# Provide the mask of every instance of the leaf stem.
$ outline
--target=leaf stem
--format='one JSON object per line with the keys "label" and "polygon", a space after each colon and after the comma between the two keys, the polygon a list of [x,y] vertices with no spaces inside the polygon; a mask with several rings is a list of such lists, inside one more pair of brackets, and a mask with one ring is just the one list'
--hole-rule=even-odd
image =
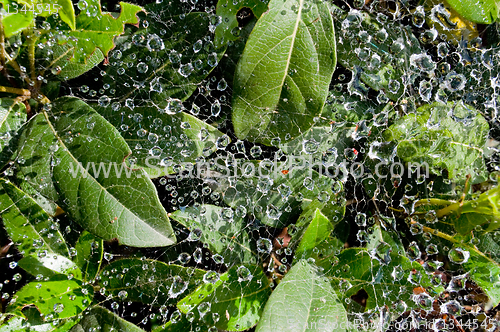
{"label": "leaf stem", "polygon": [[27,89],[16,88],[3,86],[0,86],[0,92],[11,93],[16,94],[21,96],[25,96],[27,97],[31,96],[31,92]]}
{"label": "leaf stem", "polygon": [[448,206],[455,203],[455,202],[447,200],[441,199],[436,199],[426,198],[424,199],[419,200],[415,203],[414,207],[417,207],[423,205],[441,205]]}
{"label": "leaf stem", "polygon": [[36,42],[38,39],[33,32],[33,30],[30,30],[30,32],[28,35],[29,40],[28,41],[28,55],[30,67],[30,73],[31,79],[32,81],[36,81],[36,77],[35,58],[35,46]]}
{"label": "leaf stem", "polygon": [[[477,254],[498,265],[498,264],[488,257],[482,252],[475,247],[463,242],[459,241],[457,241],[454,237],[442,232],[432,228],[425,226],[423,226],[423,231],[439,237],[455,244],[457,243],[461,245],[460,246],[473,251]],[[415,224],[418,222],[412,219],[410,222],[411,224]]]}

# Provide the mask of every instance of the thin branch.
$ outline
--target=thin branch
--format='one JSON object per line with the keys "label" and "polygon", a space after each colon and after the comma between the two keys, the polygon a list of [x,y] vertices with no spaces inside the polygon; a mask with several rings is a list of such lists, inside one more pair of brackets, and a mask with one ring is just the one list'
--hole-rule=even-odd
{"label": "thin branch", "polygon": [[27,89],[16,88],[3,86],[0,86],[0,92],[11,93],[16,94],[21,96],[25,96],[27,97],[31,96],[31,92]]}

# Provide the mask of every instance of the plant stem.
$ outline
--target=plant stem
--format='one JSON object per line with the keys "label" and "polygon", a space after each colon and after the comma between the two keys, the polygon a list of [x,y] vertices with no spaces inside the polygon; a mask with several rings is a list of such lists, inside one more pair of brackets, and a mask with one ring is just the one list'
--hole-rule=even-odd
{"label": "plant stem", "polygon": [[427,199],[422,199],[417,201],[414,206],[417,207],[423,205],[442,205],[447,206],[455,203],[456,202],[440,199],[435,199],[425,198]]}
{"label": "plant stem", "polygon": [[30,96],[31,94],[31,92],[27,89],[16,88],[3,86],[0,86],[0,92],[3,92],[16,94],[22,96]]}
{"label": "plant stem", "polygon": [[[469,250],[473,251],[477,254],[483,257],[497,265],[499,264],[497,263],[488,257],[474,246],[469,245],[468,243],[464,243],[456,240],[454,237],[449,235],[442,232],[426,226],[423,226],[423,231],[439,237],[450,242],[454,243],[459,243],[461,247],[463,247]],[[417,222],[412,219],[410,222],[412,224],[416,224]]]}

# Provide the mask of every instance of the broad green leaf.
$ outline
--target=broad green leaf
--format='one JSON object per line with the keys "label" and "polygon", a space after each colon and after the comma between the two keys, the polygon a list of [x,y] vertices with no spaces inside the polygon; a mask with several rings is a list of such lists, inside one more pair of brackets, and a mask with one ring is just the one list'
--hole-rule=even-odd
{"label": "broad green leaf", "polygon": [[119,130],[121,134],[133,152],[129,158],[134,158],[136,166],[143,167],[152,178],[166,174],[177,173],[173,169],[173,165],[195,162],[198,157],[207,156],[216,150],[216,140],[224,134],[212,126],[187,113],[183,112],[174,115],[162,113],[164,111],[153,105],[132,108],[124,107],[114,111],[111,107],[95,107],[98,112]]}
{"label": "broad green leaf", "polygon": [[379,104],[369,99],[366,99],[356,94],[351,94],[343,89],[341,84],[334,85],[334,89],[330,90],[321,116],[330,120],[341,123],[345,121],[349,123],[357,123],[364,120],[368,121],[373,119],[375,125],[384,125],[387,123],[380,121],[384,118],[382,113],[388,112],[389,105]]}
{"label": "broad green leaf", "polygon": [[123,301],[137,301],[156,306],[169,305],[175,304],[179,299],[193,291],[201,282],[205,273],[203,270],[164,263],[160,261],[148,260],[144,260],[132,258],[115,261],[105,267],[101,273],[100,285],[104,286],[107,293]]}
{"label": "broad green leaf", "polygon": [[[77,265],[67,257],[48,252],[43,252],[42,254],[25,256],[18,262],[18,266],[34,276],[42,275],[47,278],[55,277],[60,274],[63,274],[65,278],[71,277],[77,280],[81,280],[83,279],[81,271]],[[60,280],[60,277],[56,278]]]}
{"label": "broad green leaf", "polygon": [[311,203],[308,207],[301,215],[296,223],[297,233],[290,241],[289,247],[297,245],[297,249],[295,251],[295,257],[306,259],[310,256],[312,252],[317,246],[328,238],[335,227],[330,220],[323,214],[320,209],[315,206],[311,209],[311,205],[320,205],[320,203],[316,201],[319,204]]}
{"label": "broad green leaf", "polygon": [[366,247],[369,250],[374,250],[374,251],[378,258],[385,261],[389,260],[389,256],[390,252],[394,252],[404,256],[405,250],[403,245],[399,237],[400,236],[396,231],[383,227],[380,222],[378,222],[371,227]]}
{"label": "broad green leaf", "polygon": [[[41,12],[40,16],[47,16],[52,14],[57,13],[60,19],[68,25],[72,30],[76,30],[75,13],[73,5],[72,0],[41,0],[40,3],[45,4],[44,9],[46,9]],[[46,8],[52,8],[52,11],[47,11]],[[47,7],[47,4],[52,5]],[[35,8],[37,7],[35,4]],[[56,9],[54,12],[54,8]]]}
{"label": "broad green leaf", "polygon": [[328,88],[336,65],[335,33],[328,3],[322,1],[300,0],[270,0],[269,10],[260,17],[251,34],[236,69],[233,97],[233,125],[238,138],[269,144],[272,138],[279,137],[284,142],[296,137],[313,125],[313,119],[320,115],[328,93]]}
{"label": "broad green leaf", "polygon": [[398,301],[404,302],[409,308],[418,306],[418,297],[413,297],[413,289],[420,287],[425,288],[432,296],[444,291],[442,287],[433,286],[423,267],[419,263],[397,253],[397,249],[379,250],[372,254],[364,248],[351,248],[343,250],[339,255],[332,252],[330,256],[314,257],[318,266],[324,268],[325,274],[331,281],[335,289],[343,296],[347,298],[353,296],[362,289],[369,295],[366,304],[366,310],[372,309],[386,305],[391,307]]}
{"label": "broad green leaf", "polygon": [[447,169],[449,178],[459,182],[464,182],[467,175],[471,175],[472,184],[483,182],[486,178],[486,168],[483,154],[489,130],[489,125],[482,115],[472,108],[461,103],[451,103],[446,104],[436,103],[420,107],[415,114],[409,114],[403,117],[385,131],[384,136],[385,140],[398,142],[396,153],[404,162],[421,163],[427,163],[431,172],[440,176],[442,169]]}
{"label": "broad green leaf", "polygon": [[[1,23],[3,26],[3,31],[6,37],[8,38],[20,33],[31,25],[33,24],[34,17],[33,12],[29,11],[24,12],[20,12],[22,6],[14,2],[7,2],[7,5],[4,1],[4,8],[7,12],[2,14],[2,19]],[[8,7],[9,8],[5,9],[6,5]]]}
{"label": "broad green leaf", "polygon": [[[215,13],[193,12],[191,8],[182,8],[189,3],[181,4],[177,1],[169,3],[154,3],[146,6],[148,27],[129,34],[125,37],[117,39],[117,47],[111,54],[108,67],[104,81],[118,92],[114,95],[119,96],[117,107],[135,107],[129,105],[133,103],[138,106],[144,106],[144,100],[151,101],[160,108],[159,113],[175,114],[184,110],[179,101],[188,98],[217,65],[225,51],[225,46],[215,47],[213,43],[213,31],[218,18]],[[131,78],[138,83],[131,84]],[[110,103],[104,98],[104,104]]]}
{"label": "broad green leaf", "polygon": [[209,329],[204,322],[196,321],[189,322],[185,315],[181,314],[180,311],[176,311],[171,315],[175,318],[172,318],[165,324],[151,331],[154,332],[214,332],[207,329]]}
{"label": "broad green leaf", "polygon": [[85,62],[77,62],[71,61],[75,49],[69,45],[65,44],[63,45],[55,45],[42,50],[50,49],[52,61],[46,66],[55,74],[57,78],[65,81],[75,78],[85,73],[95,67],[106,58],[100,49],[96,49]]}
{"label": "broad green leaf", "polygon": [[32,198],[17,188],[12,183],[0,178],[0,214],[3,220],[3,224],[10,237],[23,255],[29,255],[42,256],[45,254],[55,253],[64,256],[69,257],[68,249],[65,244],[65,241],[58,229],[58,224],[51,219],[33,200]]}
{"label": "broad green leaf", "polygon": [[56,320],[58,321],[45,322],[38,311],[32,307],[28,307],[23,310],[27,317],[27,319],[22,317],[14,316],[5,323],[0,326],[0,332],[24,332],[28,331],[39,332],[64,332],[68,331],[76,324],[78,320],[74,318],[62,319]]}
{"label": "broad green leaf", "polygon": [[[219,0],[217,4],[216,14],[221,17],[221,21],[217,26],[215,33],[215,37],[214,44],[219,47],[226,44],[227,42],[236,40],[240,35],[241,29],[238,22],[237,15],[244,7],[246,10],[250,9],[254,17],[258,19],[268,8],[269,0],[258,1],[254,0],[245,0],[236,2],[231,0]],[[240,15],[244,15],[241,12]]]}
{"label": "broad green leaf", "polygon": [[447,222],[452,223],[459,234],[464,235],[475,229],[477,225],[480,226],[487,231],[494,231],[500,227],[500,213],[499,209],[500,199],[500,186],[497,186],[481,194],[476,198],[472,200],[467,200],[463,202],[454,203],[442,209],[437,211],[438,218],[448,214]]}
{"label": "broad green leaf", "polygon": [[300,332],[305,331],[346,331],[347,325],[347,315],[342,303],[339,299],[328,280],[323,277],[316,268],[303,260],[299,260],[288,272],[275,289],[267,302],[261,319],[255,332],[264,332],[273,331],[277,332],[286,331]]}
{"label": "broad green leaf", "polygon": [[[465,254],[469,256],[466,262],[463,263],[463,267],[467,272],[469,277],[483,290],[493,303],[492,302],[493,307],[497,306],[500,302],[500,265],[482,253],[472,250],[468,250],[465,247]],[[455,248],[451,250],[457,250]]]}
{"label": "broad green leaf", "polygon": [[[338,194],[333,192],[332,187],[337,187],[334,180],[319,174],[306,166],[295,165],[291,169],[287,169],[285,165],[279,163],[267,174],[265,163],[255,165],[254,175],[249,177],[241,176],[236,179],[234,185],[226,178],[218,179],[217,191],[223,193],[224,202],[236,210],[244,206],[248,213],[253,215],[264,224],[276,228],[287,226],[301,213],[301,209],[305,209],[310,203],[316,199],[323,203],[322,211],[328,218],[339,218],[344,212],[337,202]],[[246,164],[237,166],[246,169]],[[264,176],[257,176],[260,170]]]}
{"label": "broad green leaf", "polygon": [[472,0],[447,0],[447,3],[454,9],[463,17],[473,22],[483,24],[490,24],[497,20],[499,15],[499,2],[495,0],[480,0],[476,1]]}
{"label": "broad green leaf", "polygon": [[48,277],[57,274],[71,275],[76,279],[82,279],[81,273],[77,266],[69,259],[69,253],[64,239],[58,229],[59,225],[50,218],[46,213],[32,198],[9,182],[0,178],[0,214],[3,220],[3,224],[8,234],[24,257],[19,262],[19,266],[33,275],[43,274]]}
{"label": "broad green leaf", "polygon": [[[429,232],[436,235],[435,238],[443,245],[449,246],[451,243],[454,248],[448,249],[447,254],[451,267],[459,267],[461,271],[465,271],[464,280],[467,276],[478,285],[491,300],[493,307],[500,303],[500,262],[498,254],[499,244],[497,232],[475,232],[474,236],[470,235],[464,236],[457,234],[449,235],[450,232],[437,231],[436,229],[428,229]],[[456,285],[450,284],[450,287],[462,287],[465,285]]]}
{"label": "broad green leaf", "polygon": [[346,68],[353,71],[353,82],[357,82],[358,86],[351,84],[352,94],[363,96],[368,95],[368,89],[359,85],[359,79],[373,89],[382,92],[378,99],[383,103],[387,103],[387,99],[398,100],[404,95],[408,83],[403,81],[403,77],[407,73],[410,61],[410,56],[422,53],[418,39],[413,35],[410,26],[403,26],[399,22],[388,19],[382,20],[387,16],[380,16],[380,22],[373,16],[366,12],[353,9],[349,13],[333,5],[335,29],[339,35],[337,49],[338,62]]}
{"label": "broad green leaf", "polygon": [[21,127],[26,121],[27,117],[26,108],[24,104],[18,100],[7,98],[1,98],[0,101],[0,152],[7,146],[12,138]]}
{"label": "broad green leaf", "polygon": [[99,0],[86,0],[87,7],[80,12],[75,21],[75,28],[65,32],[66,39],[59,44],[66,44],[73,49],[73,56],[70,60],[79,63],[86,62],[98,48],[106,57],[109,51],[114,48],[114,38],[120,35],[124,32],[124,24],[137,24],[138,20],[137,13],[143,9],[139,6],[123,2],[120,2],[121,10],[120,15],[116,18],[110,13],[101,13],[101,5]]}
{"label": "broad green leaf", "polygon": [[86,311],[82,319],[69,331],[74,332],[101,331],[105,332],[110,331],[144,332],[144,330],[129,322],[123,319],[116,314],[100,306],[93,306],[90,310]]}
{"label": "broad green leaf", "polygon": [[[185,313],[192,312],[197,319],[202,320],[208,325],[214,325],[219,329],[227,331],[244,331],[256,325],[260,318],[265,303],[271,292],[268,279],[260,267],[248,265],[237,265],[232,267],[229,271],[219,276],[218,280],[213,283],[208,282],[200,286],[192,293],[180,301],[177,306],[181,312]],[[214,316],[220,319],[214,322]]]}
{"label": "broad green leaf", "polygon": [[191,207],[184,209],[178,210],[171,214],[171,218],[179,222],[193,232],[201,231],[201,236],[200,241],[207,245],[211,252],[219,254],[222,256],[227,264],[256,263],[256,254],[251,244],[250,239],[245,221],[242,216],[237,214],[233,209],[220,207],[211,205],[202,205],[199,207]]}
{"label": "broad green leaf", "polygon": [[122,162],[131,152],[128,146],[116,129],[84,102],[76,98],[66,97],[54,101],[51,113],[39,113],[31,119],[20,139],[20,150],[17,155],[17,160],[24,159],[25,163],[19,167],[16,175],[19,180],[28,182],[48,199],[57,202],[72,218],[94,234],[106,240],[117,239],[122,244],[141,247],[166,246],[173,244],[175,239],[168,217],[158,198],[155,188],[144,171],[128,169]]}
{"label": "broad green leaf", "polygon": [[341,124],[334,124],[321,126],[319,125],[311,128],[298,137],[291,141],[280,145],[281,150],[286,154],[290,156],[302,156],[310,160],[316,165],[323,165],[323,170],[328,172],[333,176],[340,177],[344,176],[340,163],[345,160],[344,152],[346,148],[350,148],[354,146],[353,134],[355,134],[355,127],[343,123]]}
{"label": "broad green leaf", "polygon": [[75,258],[75,262],[83,273],[83,281],[92,281],[97,275],[101,265],[103,257],[104,247],[103,240],[86,231],[84,231],[80,236],[75,246],[76,254]]}
{"label": "broad green leaf", "polygon": [[43,316],[52,315],[52,317],[61,319],[75,316],[83,312],[91,303],[93,296],[93,289],[89,286],[82,286],[81,282],[74,280],[63,280],[59,281],[35,281],[29,283],[16,293],[15,302],[13,302],[6,308],[6,312],[25,317],[21,309],[28,305],[35,305]]}

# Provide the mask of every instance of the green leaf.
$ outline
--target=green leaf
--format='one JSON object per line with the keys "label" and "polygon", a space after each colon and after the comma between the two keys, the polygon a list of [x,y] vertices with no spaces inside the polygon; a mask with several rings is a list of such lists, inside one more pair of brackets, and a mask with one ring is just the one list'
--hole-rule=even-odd
{"label": "green leaf", "polygon": [[[73,4],[70,0],[43,0],[39,3],[45,4],[49,4],[53,6],[48,8],[56,8],[56,11],[49,11],[43,10],[40,16],[47,16],[56,13],[58,14],[60,19],[67,24],[72,30],[76,30],[76,24],[75,13],[74,9]],[[47,8],[45,5],[44,8]],[[57,9],[55,5],[57,5]]]}
{"label": "green leaf", "polygon": [[413,288],[423,287],[433,296],[445,290],[441,287],[434,287],[422,266],[417,261],[410,261],[407,257],[397,254],[397,248],[385,250],[376,250],[372,257],[369,251],[363,248],[350,248],[343,250],[340,254],[320,257],[314,257],[318,266],[324,268],[325,274],[331,281],[335,289],[347,298],[356,294],[362,289],[369,295],[366,304],[366,310],[372,309],[386,305],[391,307],[398,302],[403,302],[410,308],[419,306],[418,297],[413,297]]}
{"label": "green leaf", "polygon": [[481,0],[477,1],[471,0],[447,0],[447,3],[454,9],[463,17],[470,21],[477,23],[484,24],[490,24],[494,22],[498,19],[499,13],[499,2],[495,0]]}
{"label": "green leaf", "polygon": [[56,75],[56,77],[62,80],[69,80],[77,77],[85,73],[95,67],[106,58],[100,49],[96,49],[85,62],[78,62],[70,61],[72,60],[74,48],[67,44],[62,45],[55,45],[50,48],[52,61],[49,63],[48,68],[52,68],[52,70]]}
{"label": "green leaf", "polygon": [[182,314],[178,311],[176,311],[171,315],[175,318],[172,318],[165,324],[151,331],[154,332],[211,332],[208,328],[204,322],[194,321],[190,322],[186,317],[187,316]]}
{"label": "green leaf", "polygon": [[202,205],[199,207],[191,207],[184,209],[178,210],[171,214],[171,218],[179,222],[193,232],[201,231],[201,236],[200,241],[207,245],[211,252],[219,254],[222,256],[227,264],[256,263],[256,254],[251,244],[246,224],[242,216],[237,214],[233,209],[220,207],[211,205]]}
{"label": "green leaf", "polygon": [[24,104],[18,100],[7,98],[1,98],[0,101],[0,152],[7,146],[12,138],[26,121],[27,117],[26,108]]}
{"label": "green leaf", "polygon": [[[454,248],[448,250],[447,254],[450,262],[454,265],[460,267],[460,270],[465,271],[467,275],[462,275],[464,282],[467,276],[479,286],[490,299],[493,307],[500,303],[500,293],[499,289],[500,283],[500,266],[498,236],[495,232],[475,232],[474,236],[468,234],[467,236],[461,236],[457,234],[450,235],[434,229],[428,229],[429,233],[437,235],[434,237],[447,247],[451,243]],[[448,287],[464,287],[464,283],[461,285],[451,285]]]}
{"label": "green leaf", "polygon": [[93,291],[92,287],[86,286],[82,286],[80,282],[75,280],[63,280],[59,281],[35,281],[28,284],[16,293],[15,302],[13,302],[7,307],[6,312],[25,317],[21,309],[28,305],[35,305],[43,316],[51,315],[51,317],[58,319],[66,318],[75,316],[83,312],[91,303],[93,296]]}
{"label": "green leaf", "polygon": [[105,288],[107,293],[123,301],[137,301],[158,306],[175,304],[181,297],[190,293],[199,285],[205,273],[203,270],[164,263],[159,261],[130,258],[115,261],[105,267],[100,275],[101,277],[100,284]]}
{"label": "green leaf", "polygon": [[337,166],[337,170],[328,170],[333,177],[337,171],[340,178],[343,174],[340,170],[340,163],[345,160],[344,153],[345,149],[352,147],[354,144],[352,137],[355,132],[355,127],[342,122],[342,124],[322,125],[315,126],[306,131],[300,136],[289,142],[280,145],[281,150],[286,154],[290,156],[304,156],[304,158],[311,158],[312,163],[316,165],[324,165],[323,170],[325,171],[327,166]]}
{"label": "green leaf", "polygon": [[271,139],[278,137],[284,141],[293,139],[312,126],[314,118],[320,115],[328,93],[328,89],[336,63],[335,37],[333,23],[328,5],[325,1],[297,0],[270,0],[269,10],[259,19],[252,32],[237,66],[234,83],[232,120],[237,137],[270,145]]}
{"label": "green leaf", "polygon": [[80,236],[75,246],[76,253],[75,262],[83,273],[83,281],[92,281],[97,275],[99,271],[102,261],[103,257],[104,247],[103,240],[86,231],[84,231]]}
{"label": "green leaf", "polygon": [[[34,16],[32,11],[20,12],[22,6],[21,6],[16,3],[8,2],[9,10],[6,14],[2,14],[2,18],[3,32],[7,38],[9,38],[21,32],[27,28],[32,24],[34,20]],[[16,8],[12,6],[17,6],[17,11]],[[5,7],[5,1],[4,4]]]}
{"label": "green leaf", "polygon": [[[322,211],[328,218],[338,218],[344,213],[337,203],[338,193],[332,191],[335,181],[314,171],[306,166],[295,165],[290,169],[286,169],[287,165],[277,163],[267,174],[267,167],[271,164],[262,162],[254,164],[256,175],[260,171],[264,176],[239,176],[233,185],[227,178],[218,178],[218,186],[215,190],[223,194],[224,202],[237,211],[242,206],[248,209],[248,213],[253,215],[264,224],[276,228],[287,226],[301,213],[301,209],[305,209],[311,202],[317,199],[323,202]],[[238,165],[244,170],[246,165]]]}
{"label": "green leaf", "polygon": [[408,82],[402,81],[408,70],[411,55],[423,53],[418,40],[413,34],[410,26],[403,26],[397,20],[383,19],[387,16],[380,16],[380,23],[374,16],[366,12],[352,9],[348,13],[336,6],[332,6],[334,18],[335,28],[339,35],[337,49],[338,60],[341,65],[353,72],[353,79],[349,85],[350,95],[356,94],[363,97],[368,95],[368,89],[362,84],[360,80],[373,89],[382,92],[378,99],[385,104],[387,98],[397,101],[404,95]]}
{"label": "green leaf", "polygon": [[[133,152],[129,158],[134,158],[137,166],[144,168],[152,178],[177,172],[173,169],[173,165],[195,162],[197,157],[210,155],[216,148],[215,141],[224,134],[212,126],[185,112],[172,115],[163,113],[155,106],[143,106],[132,109],[125,107],[115,110],[110,107],[96,107],[97,111],[118,129]],[[175,142],[178,138],[181,142]]]}
{"label": "green leaf", "polygon": [[86,62],[98,48],[106,57],[109,51],[114,48],[114,38],[120,35],[124,32],[124,24],[138,24],[138,18],[136,14],[143,9],[139,6],[120,1],[121,11],[120,15],[116,19],[111,13],[101,13],[100,0],[86,0],[87,8],[81,11],[79,15],[76,17],[75,28],[64,33],[66,39],[59,44],[66,44],[73,49],[73,56],[70,60],[79,63]]}
{"label": "green leaf", "polygon": [[3,224],[10,237],[24,257],[19,262],[19,266],[33,275],[43,274],[45,276],[52,276],[56,274],[72,275],[76,279],[82,279],[81,273],[77,266],[69,259],[69,253],[64,239],[58,229],[59,225],[50,218],[46,213],[32,198],[9,182],[0,178],[0,214],[3,220]]}
{"label": "green leaf", "polygon": [[404,162],[421,163],[427,163],[431,172],[438,175],[444,167],[448,172],[448,178],[460,182],[464,182],[467,175],[470,174],[472,183],[480,183],[486,179],[486,168],[483,156],[485,146],[489,130],[489,125],[482,115],[472,108],[461,103],[451,103],[446,104],[436,103],[420,107],[417,114],[409,114],[403,117],[385,131],[383,135],[386,141],[397,141],[397,154]]}
{"label": "green leaf", "polygon": [[459,234],[464,235],[475,229],[477,226],[481,226],[487,231],[494,231],[500,227],[500,213],[499,209],[500,205],[500,187],[497,186],[481,194],[475,199],[462,202],[458,202],[450,205],[437,212],[439,217],[446,211],[451,211],[446,221],[452,223]]}
{"label": "green leaf", "polygon": [[[82,272],[76,264],[67,257],[51,253],[42,252],[44,254],[25,256],[18,263],[19,266],[29,273],[34,276],[42,275],[46,278],[51,278],[61,274],[65,275],[64,278],[70,277],[78,280],[82,280]],[[60,277],[56,277],[55,279],[60,279]]]}
{"label": "green leaf", "polygon": [[[493,303],[491,304],[496,307],[500,302],[500,265],[482,253],[471,250],[465,250],[470,256],[467,261],[463,263],[463,267],[467,271],[470,278],[483,290]],[[451,250],[456,250],[455,248]]]}
{"label": "green leaf", "polygon": [[60,319],[56,321],[49,322],[45,322],[37,309],[30,307],[26,307],[23,311],[27,318],[14,316],[1,326],[0,327],[0,332],[24,332],[28,331],[45,332],[63,332],[68,331],[77,323],[78,319],[72,318],[64,319]]}
{"label": "green leaf", "polygon": [[24,159],[25,163],[19,167],[16,175],[20,181],[26,181],[39,191],[49,200],[56,201],[72,218],[94,234],[106,240],[117,239],[122,244],[141,247],[166,246],[173,244],[175,239],[168,217],[158,198],[154,185],[143,170],[130,170],[122,162],[131,152],[128,146],[116,129],[84,102],[76,98],[65,97],[54,101],[51,113],[40,113],[32,118],[20,139],[21,148],[17,156],[17,160]]}
{"label": "green leaf", "polygon": [[[259,266],[242,265],[240,266],[234,266],[227,272],[219,276],[218,280],[213,283],[210,282],[203,284],[192,293],[180,301],[177,306],[181,312],[185,313],[192,312],[197,319],[202,320],[208,325],[214,325],[221,330],[230,331],[244,331],[256,325],[260,318],[265,303],[271,292],[268,279]],[[219,321],[214,321],[214,315],[219,317]]]}
{"label": "green leaf", "polygon": [[320,275],[317,269],[303,260],[301,260],[294,265],[277,286],[266,304],[262,318],[257,327],[256,332],[279,331],[292,331],[296,332],[305,331],[346,331],[348,321],[345,309],[327,279]]}
{"label": "green leaf", "polygon": [[215,33],[215,37],[214,44],[218,47],[226,44],[227,42],[236,40],[239,37],[241,29],[238,24],[237,15],[240,10],[244,8],[250,9],[255,18],[259,18],[268,8],[269,0],[258,1],[252,0],[244,0],[236,2],[231,0],[219,0],[217,4],[216,14],[221,17],[221,21],[217,26]]}
{"label": "green leaf", "polygon": [[83,318],[69,332],[82,332],[98,330],[103,331],[117,331],[140,332],[144,331],[135,325],[123,319],[116,314],[102,307],[98,306],[94,306],[84,314]]}
{"label": "green leaf", "polygon": [[[155,4],[146,5],[148,27],[137,31],[117,40],[118,46],[112,53],[104,81],[117,91],[116,96],[120,96],[118,106],[127,106],[131,102],[124,103],[127,97],[134,100],[136,106],[145,106],[144,101],[152,102],[160,108],[159,113],[167,113],[172,114],[181,112],[180,101],[188,98],[217,65],[225,52],[225,47],[215,47],[213,43],[213,35],[212,31],[216,27],[211,23],[219,19],[214,13],[192,12],[191,8],[182,9],[182,5],[177,2]],[[131,79],[141,83],[131,85]]]}
{"label": "green leaf", "polygon": [[300,241],[296,250],[295,251],[295,256],[300,258],[307,259],[315,248],[329,237],[334,228],[334,226],[327,217],[323,214],[319,208],[310,209],[310,206],[314,204],[312,202],[299,218],[295,226],[300,230],[296,234],[300,236],[293,236],[288,246],[293,247],[296,241]]}

